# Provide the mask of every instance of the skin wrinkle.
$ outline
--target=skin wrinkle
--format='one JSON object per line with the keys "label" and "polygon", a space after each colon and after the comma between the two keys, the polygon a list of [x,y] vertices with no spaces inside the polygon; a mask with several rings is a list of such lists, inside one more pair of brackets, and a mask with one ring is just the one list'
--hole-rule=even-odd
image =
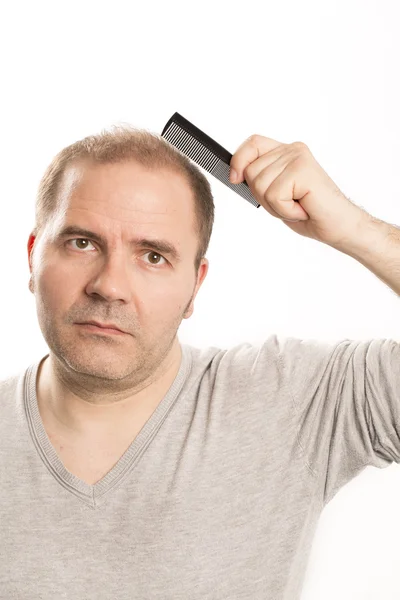
{"label": "skin wrinkle", "polygon": [[[208,272],[208,260],[203,259],[198,271],[194,273],[194,261],[199,241],[194,228],[194,202],[191,190],[183,178],[177,174],[166,170],[152,172],[133,162],[112,164],[73,166],[65,173],[59,209],[36,240],[29,261],[31,276],[29,287],[35,297],[39,324],[49,349],[49,357],[41,363],[38,375],[37,395],[40,414],[67,431],[84,434],[108,435],[116,431],[123,433],[136,417],[154,409],[167,392],[178,372],[182,355],[177,333],[181,320],[191,317],[195,297]],[[149,263],[151,249],[130,249],[127,241],[136,236],[168,239],[182,255],[182,261],[170,264],[159,258],[159,265]],[[75,225],[89,229],[107,238],[107,251],[91,240],[85,249],[78,249],[74,236],[58,243],[53,239],[65,224]],[[110,336],[93,334],[73,323],[90,319],[113,322],[130,333],[123,336]]]}

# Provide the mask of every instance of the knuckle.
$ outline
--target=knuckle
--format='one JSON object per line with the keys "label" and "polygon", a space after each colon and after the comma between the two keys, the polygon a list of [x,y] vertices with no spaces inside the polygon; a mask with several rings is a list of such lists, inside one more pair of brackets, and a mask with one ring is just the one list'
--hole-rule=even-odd
{"label": "knuckle", "polygon": [[257,143],[260,137],[259,134],[253,134],[248,137],[248,141],[252,143]]}
{"label": "knuckle", "polygon": [[304,151],[304,150],[308,149],[308,147],[304,142],[298,141],[296,141],[291,144],[293,148]]}

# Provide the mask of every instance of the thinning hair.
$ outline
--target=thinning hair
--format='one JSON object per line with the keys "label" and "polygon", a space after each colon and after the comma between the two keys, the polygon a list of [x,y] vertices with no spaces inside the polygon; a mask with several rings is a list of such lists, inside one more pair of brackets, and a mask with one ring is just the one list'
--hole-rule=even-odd
{"label": "thinning hair", "polygon": [[62,181],[67,168],[78,161],[88,159],[97,164],[102,164],[134,161],[149,169],[168,169],[182,176],[192,190],[194,202],[194,229],[199,241],[194,263],[196,274],[202,259],[206,254],[211,236],[214,220],[214,202],[209,181],[194,163],[160,136],[146,129],[140,129],[125,124],[123,125],[113,125],[109,130],[104,129],[98,134],[88,136],[71,144],[60,151],[53,159],[41,178],[37,192],[35,208],[35,226],[32,233],[37,237],[43,231],[46,224],[57,211],[59,206]]}

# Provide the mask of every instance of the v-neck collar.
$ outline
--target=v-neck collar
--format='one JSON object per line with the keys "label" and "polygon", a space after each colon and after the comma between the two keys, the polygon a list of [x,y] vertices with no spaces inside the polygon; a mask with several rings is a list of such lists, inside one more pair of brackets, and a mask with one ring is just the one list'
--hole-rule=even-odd
{"label": "v-neck collar", "polygon": [[40,361],[32,365],[27,369],[24,392],[24,404],[31,437],[40,456],[50,472],[61,485],[90,505],[94,506],[101,503],[109,491],[118,486],[134,467],[144,444],[148,444],[158,431],[178,397],[179,393],[189,374],[192,364],[192,357],[189,346],[181,344],[182,354],[180,367],[176,376],[168,391],[149,418],[131,444],[111,470],[101,479],[92,486],[74,475],[67,470],[56,452],[47,434],[39,411],[36,390],[37,375],[40,365],[49,355],[44,356]]}

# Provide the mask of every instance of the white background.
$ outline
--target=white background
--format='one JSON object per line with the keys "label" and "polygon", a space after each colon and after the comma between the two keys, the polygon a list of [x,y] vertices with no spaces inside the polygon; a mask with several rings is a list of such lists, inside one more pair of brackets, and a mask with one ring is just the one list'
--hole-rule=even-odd
{"label": "white background", "polygon": [[[5,3],[0,14],[1,75],[0,150],[2,211],[0,244],[1,278],[0,305],[2,328],[0,379],[23,369],[48,352],[37,322],[34,296],[28,290],[27,240],[33,225],[35,194],[40,178],[51,159],[64,146],[113,124],[127,123],[159,133],[176,110],[233,153],[247,136],[256,133],[287,143],[300,140],[306,143],[320,164],[348,197],[379,219],[400,225],[399,10],[397,0],[317,0],[167,2],[18,2]],[[296,234],[262,208],[256,209],[209,174],[215,200],[216,218],[209,251],[210,271],[196,299],[194,316],[182,322],[178,339],[195,346],[230,346],[245,341],[259,343],[272,333],[325,340],[380,338],[400,339],[399,297],[357,261],[325,245]],[[399,600],[400,471],[396,463],[383,470],[369,467],[340,491],[322,513],[301,600]]]}

